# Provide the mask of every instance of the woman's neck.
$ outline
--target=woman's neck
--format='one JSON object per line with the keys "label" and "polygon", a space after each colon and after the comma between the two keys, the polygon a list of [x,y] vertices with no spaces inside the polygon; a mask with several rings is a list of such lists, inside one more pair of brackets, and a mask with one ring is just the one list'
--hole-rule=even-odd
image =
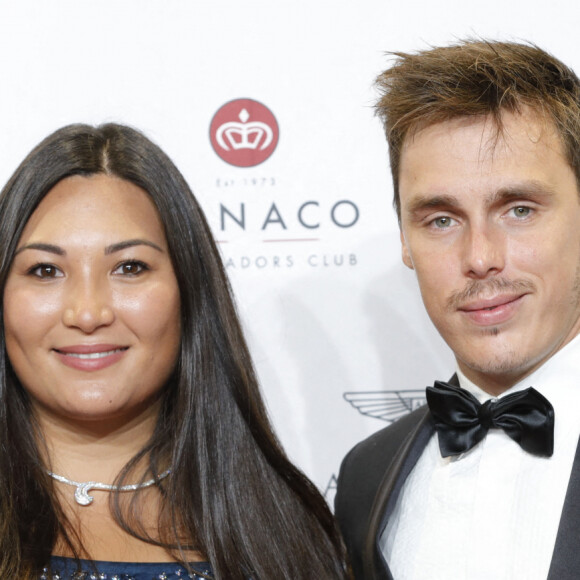
{"label": "woman's neck", "polygon": [[[87,421],[58,417],[37,408],[35,414],[39,425],[42,440],[39,446],[42,454],[43,449],[48,470],[76,481],[99,481],[105,483],[112,483],[129,460],[135,456],[149,441],[155,428],[159,410],[159,403],[155,403],[136,416],[128,418],[108,418],[101,421]],[[136,472],[139,478],[143,473]]]}

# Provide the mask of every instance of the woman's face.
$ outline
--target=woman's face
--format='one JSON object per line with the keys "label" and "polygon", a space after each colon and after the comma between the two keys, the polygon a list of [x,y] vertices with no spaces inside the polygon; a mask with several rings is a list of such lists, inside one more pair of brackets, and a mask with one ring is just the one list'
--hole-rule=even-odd
{"label": "woman's face", "polygon": [[127,181],[99,174],[89,177],[73,176],[60,181],[46,196],[26,224],[8,277],[4,294],[4,328],[8,356],[15,372],[40,415],[77,422],[135,418],[150,408],[174,369],[180,344],[180,298],[163,228],[154,204],[143,190]]}

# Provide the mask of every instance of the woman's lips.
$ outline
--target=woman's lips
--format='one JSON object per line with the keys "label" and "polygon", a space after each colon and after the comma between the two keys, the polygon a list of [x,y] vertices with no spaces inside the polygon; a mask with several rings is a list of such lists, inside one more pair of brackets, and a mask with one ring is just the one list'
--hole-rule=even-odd
{"label": "woman's lips", "polygon": [[500,324],[509,320],[516,312],[526,294],[518,294],[520,295],[499,296],[489,299],[474,301],[459,308],[459,311],[471,321],[482,326],[491,326]]}
{"label": "woman's lips", "polygon": [[103,369],[114,364],[120,360],[128,350],[128,347],[116,345],[104,344],[96,345],[74,345],[56,348],[53,350],[61,362],[67,366],[78,370],[87,371],[94,371]]}

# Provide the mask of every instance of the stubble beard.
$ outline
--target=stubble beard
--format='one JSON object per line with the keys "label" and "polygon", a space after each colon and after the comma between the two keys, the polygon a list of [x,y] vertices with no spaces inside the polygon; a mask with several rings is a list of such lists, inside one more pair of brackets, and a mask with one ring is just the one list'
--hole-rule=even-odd
{"label": "stubble beard", "polygon": [[[511,280],[499,277],[482,280],[470,280],[463,290],[452,293],[447,301],[447,312],[451,315],[455,314],[460,308],[468,302],[487,298],[495,294],[506,292],[514,295],[532,293],[536,292],[536,285],[531,281],[523,279]],[[457,357],[465,366],[479,374],[488,376],[503,377],[520,374],[530,363],[530,357],[523,354],[514,347],[495,354],[491,357],[484,360],[477,358],[470,360],[458,356],[459,353],[455,353]],[[494,326],[480,329],[480,336],[485,336],[499,340],[502,333],[501,327]],[[577,273],[578,290],[580,294],[580,266]]]}
{"label": "stubble beard", "polygon": [[[461,359],[464,365],[482,375],[501,377],[516,377],[526,373],[534,364],[532,357],[521,352],[516,347],[504,351],[490,359],[483,361],[478,359],[474,360]],[[469,283],[464,290],[452,294],[448,300],[447,309],[456,309],[468,300],[488,296],[495,291],[535,292],[536,287],[533,282],[526,280],[517,280],[513,281],[502,278],[484,280],[474,280]],[[577,327],[576,336],[580,330],[580,261],[577,265],[570,296],[570,302],[577,316],[571,328]],[[483,336],[498,337],[502,334],[502,329],[498,327],[492,327],[481,330]],[[566,343],[561,343],[549,356],[554,354]],[[570,337],[569,332],[566,336]]]}

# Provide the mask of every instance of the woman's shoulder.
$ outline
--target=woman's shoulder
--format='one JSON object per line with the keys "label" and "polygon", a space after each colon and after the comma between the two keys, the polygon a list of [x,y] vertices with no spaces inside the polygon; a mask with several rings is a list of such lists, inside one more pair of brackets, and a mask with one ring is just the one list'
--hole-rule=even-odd
{"label": "woman's shoulder", "polygon": [[182,580],[186,579],[201,580],[212,578],[211,566],[205,562],[196,562],[189,564],[195,573],[191,575],[182,565],[175,563],[148,563],[114,562],[99,561],[91,562],[84,560],[80,560],[80,571],[75,559],[55,556],[51,558],[50,568],[45,569],[39,580],[150,580],[154,578],[162,578],[166,580]]}

